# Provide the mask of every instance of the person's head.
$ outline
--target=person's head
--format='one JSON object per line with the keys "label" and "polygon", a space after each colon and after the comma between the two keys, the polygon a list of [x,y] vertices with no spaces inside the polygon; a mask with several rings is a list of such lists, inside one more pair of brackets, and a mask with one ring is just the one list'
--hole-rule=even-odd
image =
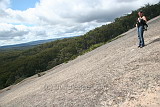
{"label": "person's head", "polygon": [[143,12],[141,11],[139,11],[138,14],[139,17],[142,17],[143,16]]}

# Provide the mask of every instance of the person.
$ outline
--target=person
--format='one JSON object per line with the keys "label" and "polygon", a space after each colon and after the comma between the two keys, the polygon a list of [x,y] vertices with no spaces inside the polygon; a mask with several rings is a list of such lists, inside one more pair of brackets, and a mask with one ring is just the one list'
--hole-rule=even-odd
{"label": "person", "polygon": [[138,48],[139,46],[141,48],[145,46],[143,34],[144,32],[144,26],[148,24],[146,24],[147,22],[147,20],[145,16],[144,16],[142,11],[139,11],[138,14],[139,18],[138,16],[136,27],[137,27],[138,34],[139,44]]}

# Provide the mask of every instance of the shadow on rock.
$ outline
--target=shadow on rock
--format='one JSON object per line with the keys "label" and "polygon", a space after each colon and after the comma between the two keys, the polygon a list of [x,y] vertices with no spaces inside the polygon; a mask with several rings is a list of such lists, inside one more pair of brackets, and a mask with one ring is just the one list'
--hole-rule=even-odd
{"label": "shadow on rock", "polygon": [[160,38],[158,38],[154,40],[147,44],[148,45],[153,44],[151,43],[159,42],[160,40]]}

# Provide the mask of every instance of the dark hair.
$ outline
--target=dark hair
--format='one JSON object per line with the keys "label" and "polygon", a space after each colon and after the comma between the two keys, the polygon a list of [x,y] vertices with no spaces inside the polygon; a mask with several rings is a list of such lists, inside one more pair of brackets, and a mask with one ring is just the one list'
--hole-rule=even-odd
{"label": "dark hair", "polygon": [[143,11],[141,10],[138,12],[143,13]]}

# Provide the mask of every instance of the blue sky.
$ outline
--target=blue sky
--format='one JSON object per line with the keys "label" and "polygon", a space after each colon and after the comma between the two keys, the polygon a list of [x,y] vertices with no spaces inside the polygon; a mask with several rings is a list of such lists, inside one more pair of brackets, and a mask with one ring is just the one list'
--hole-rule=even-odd
{"label": "blue sky", "polygon": [[22,11],[27,9],[30,8],[34,8],[36,3],[40,1],[38,0],[11,0],[11,8],[14,10],[22,10]]}

